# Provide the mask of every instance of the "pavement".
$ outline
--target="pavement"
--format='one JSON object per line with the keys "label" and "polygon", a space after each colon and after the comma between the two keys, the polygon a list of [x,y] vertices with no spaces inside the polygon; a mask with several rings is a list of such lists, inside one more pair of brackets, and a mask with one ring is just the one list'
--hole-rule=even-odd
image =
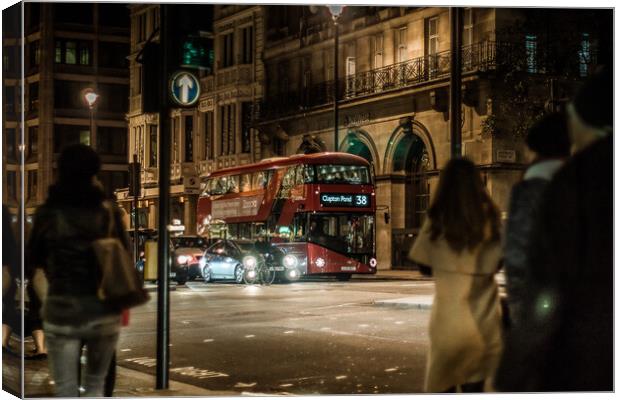
{"label": "pavement", "polygon": [[[117,367],[117,376],[114,397],[160,397],[193,396],[208,397],[213,396],[224,397],[238,396],[244,393],[236,391],[214,391],[169,379],[169,389],[155,389],[155,376],[123,367]],[[2,389],[18,397],[53,397],[53,385],[50,380],[49,373],[46,360],[24,360],[24,381],[25,393],[21,396],[20,373],[21,368],[19,356],[3,354],[2,359]],[[421,275],[418,271],[406,270],[380,270],[374,275],[354,275],[350,282],[402,280],[432,282],[432,278]],[[374,301],[376,306],[408,308],[430,309],[432,302],[432,295],[416,295],[400,298]],[[25,341],[26,349],[25,354],[29,354],[33,347],[31,339]],[[157,285],[148,283],[144,286],[150,291],[156,291]],[[12,349],[18,348],[19,342],[15,337],[11,342]],[[175,286],[171,284],[171,290],[175,290]]]}

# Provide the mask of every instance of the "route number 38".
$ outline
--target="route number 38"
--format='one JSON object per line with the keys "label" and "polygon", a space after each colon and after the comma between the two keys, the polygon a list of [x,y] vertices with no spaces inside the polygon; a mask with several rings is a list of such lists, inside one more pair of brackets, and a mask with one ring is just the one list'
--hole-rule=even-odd
{"label": "route number 38", "polygon": [[368,196],[364,195],[356,195],[355,198],[355,205],[358,206],[367,206],[368,204],[368,200],[369,200]]}

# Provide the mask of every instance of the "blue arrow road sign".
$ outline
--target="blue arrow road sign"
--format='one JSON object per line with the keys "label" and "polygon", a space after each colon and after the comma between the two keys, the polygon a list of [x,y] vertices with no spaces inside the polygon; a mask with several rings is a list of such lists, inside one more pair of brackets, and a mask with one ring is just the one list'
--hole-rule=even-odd
{"label": "blue arrow road sign", "polygon": [[189,106],[194,104],[198,100],[200,93],[200,84],[197,78],[192,73],[185,71],[178,71],[173,74],[170,83],[170,88],[172,97],[176,103],[182,106]]}

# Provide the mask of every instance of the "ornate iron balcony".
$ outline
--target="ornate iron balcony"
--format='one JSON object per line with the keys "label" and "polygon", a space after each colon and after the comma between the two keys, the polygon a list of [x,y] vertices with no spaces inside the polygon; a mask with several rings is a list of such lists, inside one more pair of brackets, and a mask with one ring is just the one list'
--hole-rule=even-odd
{"label": "ornate iron balcony", "polygon": [[[448,77],[450,72],[450,50],[438,53],[424,56],[391,65],[346,76],[339,80],[339,100],[353,99],[393,90],[424,84],[431,81]],[[269,97],[261,106],[261,120],[285,116],[309,109],[333,103],[333,89],[334,81],[332,80],[307,87],[297,91],[286,92],[274,97]],[[486,41],[467,46],[462,48],[462,67],[463,73],[467,73],[494,69],[496,65],[497,46],[495,42]]]}

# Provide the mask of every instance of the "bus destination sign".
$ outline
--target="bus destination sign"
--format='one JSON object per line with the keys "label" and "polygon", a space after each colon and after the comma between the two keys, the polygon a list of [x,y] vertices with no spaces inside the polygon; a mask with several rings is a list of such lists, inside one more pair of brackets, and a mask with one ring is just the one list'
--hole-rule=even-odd
{"label": "bus destination sign", "polygon": [[320,205],[328,207],[370,207],[370,196],[367,194],[361,194],[325,193],[321,193],[320,198]]}

